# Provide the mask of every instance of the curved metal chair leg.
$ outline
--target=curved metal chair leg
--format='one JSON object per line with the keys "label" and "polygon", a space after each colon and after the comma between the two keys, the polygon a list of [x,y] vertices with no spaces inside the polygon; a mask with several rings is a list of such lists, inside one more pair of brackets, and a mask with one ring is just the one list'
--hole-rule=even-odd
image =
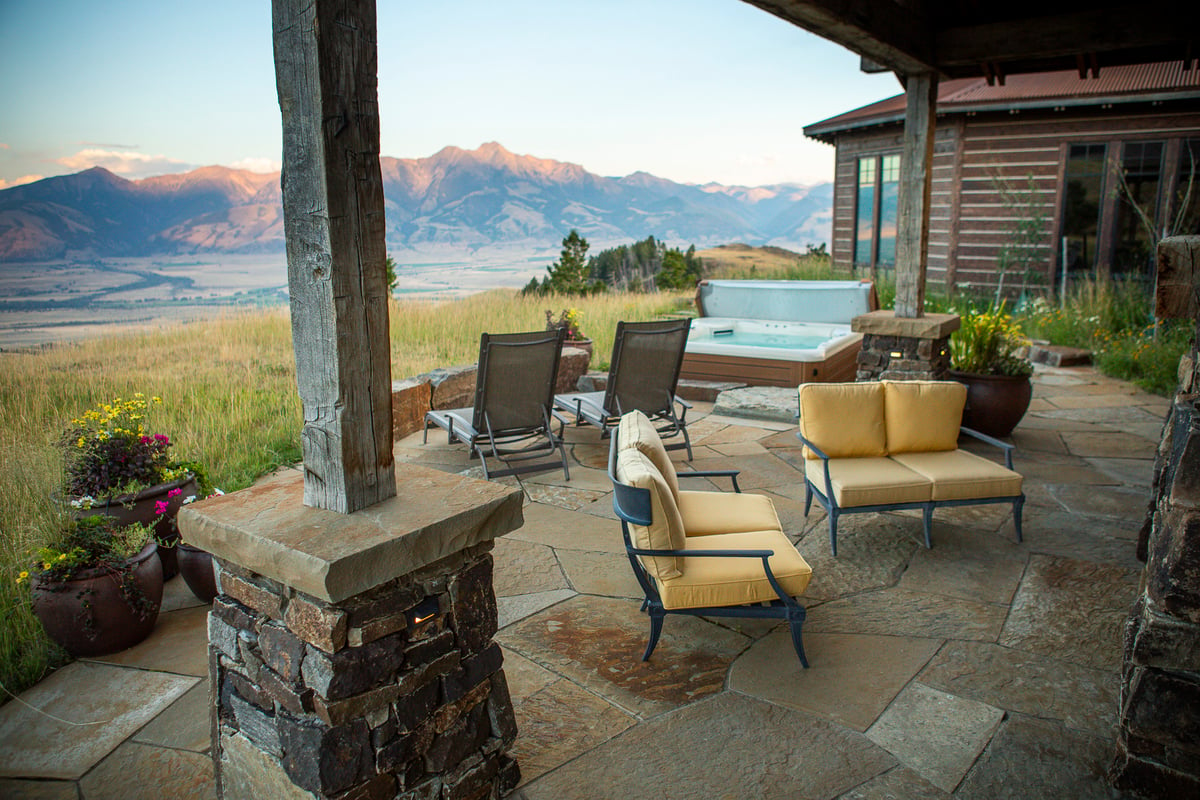
{"label": "curved metal chair leg", "polygon": [[805,479],[805,499],[804,516],[807,517],[810,511],[813,498],[813,492],[811,484]]}
{"label": "curved metal chair leg", "polygon": [[1019,544],[1023,541],[1022,530],[1022,511],[1025,500],[1023,495],[1013,502],[1014,525],[1016,534],[1016,540]]}
{"label": "curved metal chair leg", "polygon": [[837,552],[836,528],[837,526],[838,512],[836,507],[829,507],[828,512],[829,532],[832,555],[836,558]]}
{"label": "curved metal chair leg", "polygon": [[932,545],[931,540],[931,527],[934,508],[932,503],[924,507],[923,514],[923,522],[925,545],[926,549],[931,549]]}
{"label": "curved metal chair leg", "polygon": [[803,647],[802,638],[802,624],[805,618],[804,610],[800,609],[800,614],[789,614],[788,620],[793,646],[803,667],[807,669],[809,666]]}
{"label": "curved metal chair leg", "polygon": [[650,609],[650,620],[651,626],[649,640],[645,651],[641,661],[648,661],[660,637],[663,625],[664,617],[662,612],[655,609]]}

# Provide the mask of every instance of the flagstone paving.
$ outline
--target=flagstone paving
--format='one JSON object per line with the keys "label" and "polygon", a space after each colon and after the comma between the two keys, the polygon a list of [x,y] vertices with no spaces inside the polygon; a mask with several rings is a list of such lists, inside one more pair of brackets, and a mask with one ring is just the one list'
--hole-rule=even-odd
{"label": "flagstone paving", "polygon": [[[514,750],[524,775],[516,799],[775,797],[851,800],[975,798],[1118,798],[1102,778],[1112,757],[1118,697],[1121,629],[1137,588],[1136,534],[1145,515],[1154,454],[1168,402],[1086,368],[1037,368],[1031,409],[1014,434],[1016,468],[1027,477],[1023,543],[1015,541],[1011,509],[1000,506],[948,508],[935,512],[931,551],[924,548],[919,511],[850,515],[839,520],[838,558],[832,557],[824,511],[803,512],[802,455],[791,424],[714,415],[711,404],[697,402],[689,414],[696,460],[671,452],[679,471],[737,468],[741,488],[771,497],[786,532],[815,570],[806,602],[805,647],[812,668],[800,669],[785,625],[772,621],[670,617],[651,661],[641,662],[648,626],[613,513],[606,467],[608,444],[593,428],[567,426],[570,481],[558,469],[525,479],[525,526],[496,542],[494,553],[500,642],[519,731]],[[38,800],[171,797],[212,798],[204,609],[177,579],[168,584],[158,629],[145,643],[115,656],[72,663],[0,709],[0,797]],[[423,445],[419,433],[397,442],[396,459],[481,477],[479,463],[439,435]],[[696,479],[685,487],[728,490],[728,482]],[[994,459],[996,450],[971,442],[969,449]],[[230,774],[227,786],[236,797],[240,778]],[[277,796],[299,796],[282,786]]]}

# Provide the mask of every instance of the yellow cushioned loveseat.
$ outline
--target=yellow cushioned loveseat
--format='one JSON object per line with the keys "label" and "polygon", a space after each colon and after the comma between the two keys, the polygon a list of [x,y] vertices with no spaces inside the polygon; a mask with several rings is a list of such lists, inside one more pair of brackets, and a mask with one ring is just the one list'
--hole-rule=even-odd
{"label": "yellow cushioned loveseat", "polygon": [[[648,660],[658,640],[666,614],[685,614],[697,616],[763,617],[786,619],[791,629],[793,644],[801,663],[807,667],[801,639],[801,628],[806,611],[795,599],[805,592],[812,570],[785,535],[771,501],[764,496],[739,493],[735,471],[676,472],[654,426],[644,414],[636,410],[623,416],[610,444],[609,475],[614,487],[613,507],[621,521],[628,558],[645,595],[644,609],[651,618],[650,638],[642,660]],[[727,477],[732,480],[735,493],[680,490],[680,477]]]}
{"label": "yellow cushioned loveseat", "polygon": [[[926,548],[931,546],[930,530],[934,508],[941,506],[1012,503],[1017,542],[1021,541],[1021,516],[1023,504],[1022,477],[1012,469],[1013,446],[960,425],[967,387],[954,381],[883,381],[876,382],[803,384],[799,387],[800,427],[798,436],[805,445],[805,515],[809,512],[814,495],[827,512],[832,553],[837,556],[836,525],[841,513],[922,508]],[[1004,466],[957,447],[960,432],[1003,449]]]}

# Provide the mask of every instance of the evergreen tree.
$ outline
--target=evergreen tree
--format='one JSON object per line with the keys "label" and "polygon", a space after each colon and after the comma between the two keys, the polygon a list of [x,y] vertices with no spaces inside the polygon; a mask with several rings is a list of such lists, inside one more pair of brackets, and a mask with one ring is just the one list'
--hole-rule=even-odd
{"label": "evergreen tree", "polygon": [[576,230],[572,229],[569,235],[562,240],[563,249],[560,254],[560,259],[548,267],[548,278],[549,290],[563,294],[587,294],[602,290],[603,284],[597,285],[589,279],[587,253],[589,245],[586,239],[580,236]]}

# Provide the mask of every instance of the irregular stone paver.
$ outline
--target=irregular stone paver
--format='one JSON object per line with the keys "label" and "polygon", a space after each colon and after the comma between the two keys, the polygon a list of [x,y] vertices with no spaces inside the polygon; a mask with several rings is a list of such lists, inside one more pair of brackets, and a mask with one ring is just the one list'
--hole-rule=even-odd
{"label": "irregular stone paver", "polygon": [[1031,559],[999,640],[1000,644],[1088,666],[1117,669],[1121,661],[1121,631],[1138,586],[1139,574],[1136,570],[1072,559],[1035,555]]}
{"label": "irregular stone paver", "polygon": [[542,504],[535,503],[526,505],[523,510],[525,523],[523,527],[505,535],[511,539],[547,545],[556,548],[594,551],[624,554],[625,550],[619,524],[607,519]]}
{"label": "irregular stone paver", "polygon": [[937,526],[934,531],[936,543],[932,549],[919,548],[913,555],[899,583],[900,588],[908,590],[1008,606],[1024,572],[1026,556],[1013,545],[994,535],[978,534],[953,526]]}
{"label": "irregular stone paver", "polygon": [[862,514],[839,518],[838,557],[832,556],[826,523],[812,527],[798,545],[798,550],[813,569],[813,575],[805,595],[808,599],[831,600],[858,594],[868,590],[893,586],[898,582],[908,562],[919,546],[911,537],[911,524],[908,520],[889,515],[874,515]]}
{"label": "irregular stone paver", "polygon": [[619,533],[619,522],[612,505],[612,497],[610,493],[593,502],[579,508],[578,511],[617,522],[617,529]]}
{"label": "irregular stone paver", "polygon": [[533,485],[556,486],[568,489],[590,491],[604,493],[611,491],[611,483],[608,478],[606,472],[595,469],[576,469],[571,471],[571,476],[569,480],[565,477],[561,467],[531,475],[523,476],[523,483],[527,486]]}
{"label": "irregular stone paver", "polygon": [[[825,603],[810,615],[806,628],[819,632],[864,633],[919,637],[995,641],[999,635],[1008,611],[1007,607],[895,588],[891,588]],[[1126,599],[1127,606],[1131,601],[1131,597]]]}
{"label": "irregular stone paver", "polygon": [[209,680],[201,680],[136,734],[132,739],[140,743],[207,753],[211,746],[211,734],[209,712],[211,705]]}
{"label": "irregular stone paver", "polygon": [[528,496],[533,502],[553,505],[571,510],[575,510],[594,502],[610,492],[611,486],[607,489],[602,491],[560,486],[551,486],[534,483],[528,483],[525,488]]}
{"label": "irregular stone paver", "polygon": [[870,780],[850,791],[839,796],[837,800],[947,800],[950,796],[907,767],[901,766]]}
{"label": "irregular stone paver", "polygon": [[515,623],[567,599],[577,594],[568,588],[550,591],[501,597],[497,597],[498,627],[503,628]]}
{"label": "irregular stone paver", "polygon": [[153,632],[145,641],[122,652],[106,656],[97,657],[96,661],[205,678],[208,674],[208,653],[186,646],[188,642],[195,641],[197,633],[206,638],[208,605],[160,614]]}
{"label": "irregular stone paver", "polygon": [[0,779],[0,796],[8,800],[78,800],[78,790],[74,781],[55,781]]}
{"label": "irregular stone paver", "polygon": [[770,449],[782,448],[793,449],[800,449],[801,445],[796,435],[798,427],[789,427],[788,429],[772,434],[759,440],[762,445]]}
{"label": "irregular stone paver", "polygon": [[1064,432],[1062,436],[1071,454],[1084,457],[1112,457],[1153,459],[1157,448],[1157,442],[1134,434],[1110,431],[1100,433],[1080,432]]}
{"label": "irregular stone paver", "polygon": [[493,590],[497,597],[536,593],[569,588],[560,569],[553,550],[546,546],[518,540],[503,536],[494,540]]}
{"label": "irregular stone paver", "polygon": [[[1088,431],[1104,430],[1101,426],[1086,420],[1086,413],[1078,412],[1055,411],[1049,412],[1028,413],[1019,424],[1018,430]],[[1076,415],[1081,419],[1072,419],[1065,415]]]}
{"label": "irregular stone paver", "polygon": [[608,441],[583,444],[576,444],[569,447],[570,457],[580,466],[592,469],[606,470],[609,453]]}
{"label": "irregular stone paver", "polygon": [[167,797],[173,800],[214,800],[216,794],[212,760],[206,755],[186,751],[126,742],[81,780],[80,785],[83,800],[160,800]]}
{"label": "irregular stone paver", "polygon": [[[1094,408],[1068,408],[1056,406],[1054,410],[1038,413],[1039,417],[1059,423],[1079,423],[1119,430],[1130,424],[1142,424],[1150,422],[1162,422],[1163,415],[1131,403],[1117,406]],[[1067,431],[1084,429],[1076,426],[1064,425],[1059,430]],[[1060,398],[1061,402],[1072,402],[1064,398]]]}
{"label": "irregular stone paver", "polygon": [[1025,800],[1036,798],[1095,800],[1122,796],[1107,785],[1104,775],[1113,754],[1112,739],[1095,737],[1046,721],[1015,715],[1009,718],[964,781],[955,796],[964,800]]}
{"label": "irregular stone paver", "polygon": [[642,599],[644,595],[634,575],[627,556],[608,553],[599,553],[569,550],[561,550],[559,554],[559,560],[573,589],[583,594]]}
{"label": "irregular stone paver", "polygon": [[496,639],[505,646],[575,682],[643,718],[721,691],[729,664],[749,643],[745,636],[694,617],[672,616],[665,621],[662,636],[649,663],[641,661],[650,625],[636,601],[593,597],[576,597],[499,632]]}
{"label": "irregular stone paver", "polygon": [[729,457],[738,457],[752,455],[762,455],[767,453],[769,450],[757,442],[735,442],[737,443],[719,444],[715,444],[711,445],[712,449],[721,455]]}
{"label": "irregular stone paver", "polygon": [[558,679],[532,694],[514,700],[514,711],[517,723],[518,735],[509,755],[516,759],[520,767],[522,782],[526,783],[590,750],[636,724],[636,719],[567,680]]}
{"label": "irregular stone paver", "polygon": [[1111,485],[1119,485],[1121,481],[1106,473],[1093,467],[1087,460],[1077,456],[1053,456],[1045,455],[1035,459],[1018,456],[1014,459],[1014,468],[1028,481],[1034,480],[1056,484]]}
{"label": "irregular stone paver", "polygon": [[1051,487],[1051,492],[1061,504],[1073,513],[1085,516],[1104,516],[1123,519],[1134,523],[1134,527],[1139,527],[1145,515],[1149,497],[1145,491],[1115,486],[1091,487],[1069,485]]}
{"label": "irregular stone paver", "polygon": [[1088,730],[1100,735],[1111,734],[1118,706],[1119,676],[1115,671],[1095,669],[988,643],[976,642],[948,642],[918,677],[923,683],[953,694],[970,698],[1011,711],[1057,720],[1072,728]]}
{"label": "irregular stone paver", "polygon": [[76,662],[59,670],[21,695],[20,702],[10,701],[0,709],[0,777],[37,777],[75,779],[80,777],[136,731],[195,684],[194,678],[88,662]]}
{"label": "irregular stone paver", "polygon": [[912,677],[925,666],[941,645],[941,640],[883,636],[804,633],[805,652],[810,664],[808,669],[802,669],[793,650],[789,632],[784,628],[757,642],[735,662],[729,678],[730,689],[775,703],[804,711],[862,732],[873,723]]}
{"label": "irregular stone paver", "polygon": [[559,676],[512,650],[502,648],[504,658],[503,669],[511,698],[516,702],[533,694],[557,680]]}
{"label": "irregular stone paver", "polygon": [[1133,522],[1104,518],[1087,519],[1062,511],[1041,514],[1032,514],[1024,525],[1024,542],[1020,547],[1031,552],[1109,564],[1139,570],[1141,565],[1136,558],[1136,537],[1139,529]]}
{"label": "irregular stone paver", "polygon": [[794,468],[776,454],[781,451],[774,451],[765,455],[739,457],[731,465],[731,460],[725,457],[713,459],[697,459],[692,463],[696,470],[715,470],[735,468],[741,470],[738,479],[739,485],[743,491],[755,489],[789,485],[803,481]]}
{"label": "irregular stone paver", "polygon": [[[1067,448],[1058,431],[1054,430],[1041,430],[1034,428],[1019,428],[1012,433],[1011,440],[1017,449],[1014,455],[1018,457],[1025,453],[1037,452],[1041,455],[1067,454]],[[987,450],[978,450],[972,448],[974,452],[986,453],[994,457],[999,451],[993,447]]]}
{"label": "irregular stone paver", "polygon": [[526,800],[586,800],[653,796],[665,800],[694,800],[698,798],[830,798],[894,766],[895,760],[864,737],[801,713],[729,693],[663,716],[625,733],[522,789]]}
{"label": "irregular stone paver", "polygon": [[794,424],[798,413],[798,396],[795,389],[786,387],[753,386],[723,391],[719,394],[713,409],[714,415],[722,415],[734,417],[746,417],[751,419],[776,421],[787,424]]}
{"label": "irregular stone paver", "polygon": [[914,681],[908,685],[866,733],[867,737],[894,755],[903,763],[944,791],[952,792],[988,743],[1004,717],[1004,711],[984,703],[939,691]]}
{"label": "irregular stone paver", "polygon": [[188,587],[181,576],[177,576],[165,582],[160,610],[161,613],[187,608],[203,606],[209,606],[195,596]]}

